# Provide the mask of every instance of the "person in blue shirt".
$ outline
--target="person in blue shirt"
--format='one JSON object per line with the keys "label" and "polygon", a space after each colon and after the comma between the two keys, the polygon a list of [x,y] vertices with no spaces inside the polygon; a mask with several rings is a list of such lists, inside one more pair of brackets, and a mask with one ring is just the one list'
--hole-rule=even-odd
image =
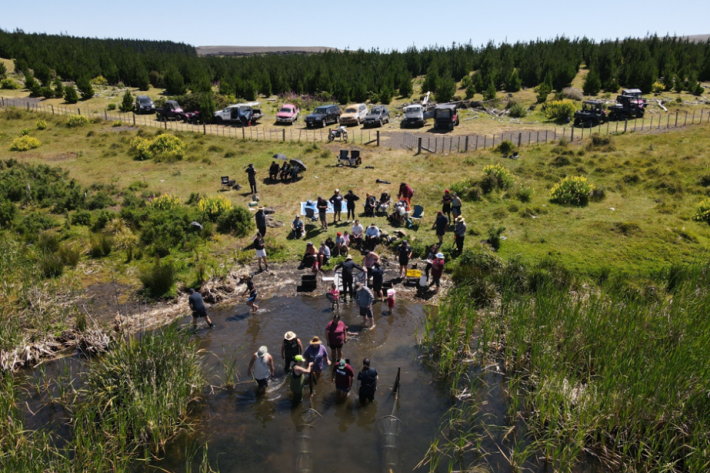
{"label": "person in blue shirt", "polygon": [[199,318],[204,318],[208,324],[211,329],[214,325],[207,314],[206,308],[202,297],[200,293],[195,291],[192,287],[189,291],[188,303],[191,310],[192,310],[193,324],[194,329],[197,330],[197,322]]}

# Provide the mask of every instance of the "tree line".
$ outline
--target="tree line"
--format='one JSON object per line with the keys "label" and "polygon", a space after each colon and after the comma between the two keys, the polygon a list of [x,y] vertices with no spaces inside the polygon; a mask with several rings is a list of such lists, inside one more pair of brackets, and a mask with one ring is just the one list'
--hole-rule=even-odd
{"label": "tree line", "polygon": [[387,103],[397,94],[409,97],[412,93],[412,78],[425,75],[424,89],[435,93],[438,101],[449,101],[457,91],[457,83],[461,82],[467,98],[481,92],[485,97],[495,96],[496,91],[516,92],[523,87],[540,87],[557,91],[569,86],[583,63],[591,70],[584,91],[594,94],[601,90],[616,92],[620,86],[639,88],[647,94],[659,80],[669,89],[693,91],[699,80],[710,80],[710,42],[698,43],[679,38],[654,36],[597,42],[586,38],[569,39],[564,37],[511,44],[488,44],[476,47],[471,44],[453,44],[447,47],[408,48],[404,51],[357,50],[329,51],[307,55],[263,55],[244,57],[199,57],[194,47],[182,43],[120,39],[98,39],[4,31],[0,29],[0,56],[14,59],[17,70],[30,73],[46,88],[58,78],[75,81],[82,93],[90,79],[101,76],[110,84],[123,83],[146,91],[149,85],[166,89],[170,95],[207,92],[216,84],[221,94],[252,100],[259,94],[267,95],[285,93],[330,95],[342,103],[370,101]]}

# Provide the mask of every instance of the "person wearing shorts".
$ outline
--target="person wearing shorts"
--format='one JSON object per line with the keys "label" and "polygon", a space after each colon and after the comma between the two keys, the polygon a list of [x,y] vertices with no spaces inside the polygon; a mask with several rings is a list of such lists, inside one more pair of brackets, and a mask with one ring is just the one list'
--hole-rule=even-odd
{"label": "person wearing shorts", "polygon": [[365,285],[361,283],[356,283],[356,297],[360,310],[360,314],[363,318],[363,326],[367,326],[369,318],[370,325],[369,329],[371,330],[375,328],[375,324],[372,309],[372,304],[374,300],[374,296],[371,290]]}
{"label": "person wearing shorts", "polygon": [[200,293],[195,291],[194,289],[190,288],[189,293],[188,303],[192,311],[192,316],[193,326],[194,330],[197,330],[197,323],[200,318],[204,318],[208,324],[211,329],[214,325],[207,314],[206,308],[202,297]]}
{"label": "person wearing shorts", "polygon": [[399,278],[401,279],[406,276],[408,265],[412,255],[412,249],[409,245],[407,240],[403,240],[401,244],[398,246],[396,251],[398,255],[399,265],[400,265],[399,272]]}
{"label": "person wearing shorts", "polygon": [[245,294],[249,294],[246,303],[251,309],[253,313],[256,313],[259,308],[260,307],[256,304],[256,300],[258,296],[258,293],[255,287],[253,280],[250,278],[248,278],[246,284],[246,289]]}
{"label": "person wearing shorts", "polygon": [[262,265],[261,267],[262,259],[264,264],[266,271],[268,271],[268,264],[266,258],[267,254],[266,254],[264,238],[261,232],[258,232],[253,240],[253,246],[254,246],[259,267],[259,271],[262,271]]}
{"label": "person wearing shorts", "polygon": [[375,298],[379,296],[380,300],[384,301],[384,297],[382,288],[383,284],[384,271],[381,267],[379,262],[375,262],[370,270],[369,268],[368,274],[372,276],[372,291]]}
{"label": "person wearing shorts", "polygon": [[254,353],[248,367],[248,373],[252,374],[257,384],[258,393],[262,394],[267,390],[269,379],[275,378],[273,358],[268,352],[268,348],[265,346],[261,346],[258,351]]}
{"label": "person wearing shorts", "polygon": [[328,207],[328,201],[319,196],[317,200],[317,207],[319,215],[319,219],[321,224],[321,229],[327,231],[328,227],[326,219],[326,215]]}

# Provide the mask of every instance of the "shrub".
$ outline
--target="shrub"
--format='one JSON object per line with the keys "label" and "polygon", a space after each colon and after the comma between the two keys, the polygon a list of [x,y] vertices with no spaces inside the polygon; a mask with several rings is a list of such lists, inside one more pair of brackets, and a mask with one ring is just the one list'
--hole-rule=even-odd
{"label": "shrub", "polygon": [[579,206],[587,206],[591,194],[595,187],[588,183],[586,178],[581,176],[576,177],[566,177],[552,188],[550,192],[550,200],[555,203]]}
{"label": "shrub", "polygon": [[44,253],[55,253],[59,250],[60,242],[59,238],[56,233],[50,232],[42,232],[39,236],[36,243],[37,248]]}
{"label": "shrub", "polygon": [[706,198],[700,202],[692,219],[699,222],[704,222],[710,224],[710,198]]}
{"label": "shrub", "polygon": [[500,248],[501,244],[501,240],[500,236],[505,229],[505,227],[497,227],[492,224],[488,231],[488,242],[496,251]]}
{"label": "shrub", "polygon": [[253,218],[250,213],[246,208],[239,206],[233,208],[219,218],[217,222],[219,231],[223,233],[231,233],[238,237],[246,236],[254,226]]}
{"label": "shrub", "polygon": [[82,127],[88,124],[89,122],[88,118],[86,116],[82,115],[75,115],[70,117],[67,123],[68,128],[69,127]]}
{"label": "shrub", "polygon": [[516,198],[521,202],[526,203],[531,201],[533,193],[533,189],[523,186],[522,186],[517,190],[516,194]]}
{"label": "shrub", "polygon": [[546,117],[551,120],[561,121],[572,117],[577,109],[577,106],[574,101],[566,99],[548,102],[543,106]]}
{"label": "shrub", "polygon": [[106,210],[100,210],[95,213],[94,223],[92,226],[92,231],[96,232],[100,231],[104,229],[108,223],[116,217],[116,213]]}
{"label": "shrub", "polygon": [[495,164],[493,165],[488,165],[484,167],[483,171],[485,175],[484,179],[481,184],[483,191],[487,193],[496,188],[503,189],[507,189],[513,184],[513,180],[512,176],[508,170],[499,164]]}
{"label": "shrub", "polygon": [[36,122],[36,126],[37,130],[45,130],[47,127],[47,122],[44,120],[39,120]]}
{"label": "shrub", "polygon": [[86,205],[89,210],[96,210],[103,209],[107,207],[115,205],[116,203],[109,195],[102,191],[95,194],[88,200]]}
{"label": "shrub", "polygon": [[116,110],[116,108],[117,108],[115,103],[109,103],[107,107],[107,110],[110,111]]}
{"label": "shrub", "polygon": [[9,150],[13,151],[17,151],[21,152],[29,150],[38,148],[41,144],[40,140],[30,136],[26,135],[14,139]]}
{"label": "shrub", "polygon": [[87,78],[81,78],[77,80],[76,85],[80,92],[81,96],[83,100],[87,100],[93,97],[95,92],[91,84]]}
{"label": "shrub", "polygon": [[154,199],[151,204],[151,207],[156,210],[167,211],[173,210],[182,206],[181,200],[179,197],[169,194],[164,194]]}
{"label": "shrub", "polygon": [[72,225],[89,226],[91,225],[92,213],[84,210],[81,210],[76,212],[72,215],[70,220]]}
{"label": "shrub", "polygon": [[666,87],[665,86],[662,82],[656,81],[652,86],[652,92],[657,94],[662,92],[665,91]]}
{"label": "shrub", "polygon": [[45,254],[40,258],[39,263],[40,269],[45,278],[54,278],[59,276],[63,273],[64,265],[62,261],[61,256],[57,254]]}
{"label": "shrub", "polygon": [[16,231],[28,239],[32,240],[42,231],[56,227],[59,224],[53,219],[47,215],[38,212],[34,212],[25,215],[16,226]]}
{"label": "shrub", "polygon": [[112,236],[104,234],[100,234],[92,238],[91,243],[90,251],[90,255],[94,258],[106,257],[111,253],[113,246]]}
{"label": "shrub", "polygon": [[153,142],[149,139],[143,138],[137,135],[130,143],[130,149],[135,158],[139,160],[145,160],[150,159],[154,156],[150,148],[150,144]]}
{"label": "shrub", "polygon": [[75,104],[79,101],[79,97],[76,90],[74,86],[70,85],[64,87],[64,96],[65,102],[71,104]]}
{"label": "shrub", "polygon": [[232,204],[230,200],[222,196],[216,197],[208,197],[200,199],[198,203],[198,208],[210,221],[215,222],[224,214],[232,208]]}
{"label": "shrub", "polygon": [[30,134],[32,130],[28,129],[22,129],[20,132],[20,136],[25,136],[30,135]]}
{"label": "shrub", "polygon": [[5,78],[0,81],[0,89],[15,90],[20,88],[21,87],[19,83],[10,78]]}
{"label": "shrub", "polygon": [[0,204],[0,228],[9,228],[12,224],[17,214],[17,208],[11,201],[5,201]]}
{"label": "shrub", "polygon": [[140,279],[148,293],[153,297],[161,297],[171,292],[175,284],[177,271],[174,266],[170,263],[161,264],[160,259],[156,259],[155,264],[150,267],[143,270],[140,275]]}
{"label": "shrub", "polygon": [[131,141],[130,146],[131,151],[137,159],[141,160],[150,159],[158,156],[160,160],[165,160],[170,161],[182,159],[186,147],[185,143],[174,135],[164,133],[152,139],[136,137]]}
{"label": "shrub", "polygon": [[496,148],[499,153],[508,154],[512,152],[515,148],[514,144],[509,140],[505,140]]}
{"label": "shrub", "polygon": [[89,82],[94,85],[100,86],[104,86],[108,85],[108,80],[101,75],[98,76],[94,78]]}
{"label": "shrub", "polygon": [[129,90],[126,90],[122,98],[120,109],[123,112],[129,112],[133,110],[133,98]]}
{"label": "shrub", "polygon": [[112,122],[112,127],[119,127],[123,126],[123,122],[117,120]]}
{"label": "shrub", "polygon": [[510,107],[509,112],[509,116],[513,118],[522,118],[526,116],[527,116],[527,109],[520,103],[516,103]]}
{"label": "shrub", "polygon": [[80,259],[81,253],[76,247],[72,245],[65,244],[59,247],[57,254],[60,258],[62,262],[65,266],[75,267],[78,263]]}
{"label": "shrub", "polygon": [[476,243],[470,247],[465,249],[457,259],[452,272],[452,277],[457,283],[463,280],[471,280],[480,278],[498,271],[503,268],[503,263],[500,257],[487,246]]}
{"label": "shrub", "polygon": [[544,82],[538,86],[535,90],[537,93],[537,103],[546,103],[548,95],[552,92],[552,87],[548,82]]}

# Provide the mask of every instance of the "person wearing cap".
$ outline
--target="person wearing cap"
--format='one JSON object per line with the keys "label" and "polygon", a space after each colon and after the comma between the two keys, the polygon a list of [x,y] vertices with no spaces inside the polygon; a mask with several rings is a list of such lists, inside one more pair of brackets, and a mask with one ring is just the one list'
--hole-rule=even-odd
{"label": "person wearing cap", "polygon": [[461,211],[462,201],[460,197],[458,196],[456,192],[452,192],[452,213],[454,217],[455,218],[461,215]]}
{"label": "person wearing cap", "polygon": [[288,373],[292,363],[295,359],[296,356],[302,354],[303,350],[302,344],[293,331],[289,331],[285,333],[281,349],[281,356],[285,364],[284,370]]}
{"label": "person wearing cap", "polygon": [[[309,363],[305,368],[303,365],[306,359],[301,355],[296,355],[294,358],[294,366],[288,370],[290,375],[290,381],[289,385],[293,395],[292,398],[292,402],[294,405],[300,403],[303,397],[303,390],[306,378],[304,375],[311,375],[313,363]],[[311,387],[311,389],[311,395],[313,392]]]}
{"label": "person wearing cap", "polygon": [[341,275],[343,287],[343,303],[347,298],[349,293],[352,300],[356,297],[353,288],[353,270],[357,269],[361,271],[365,271],[362,267],[354,262],[352,257],[349,253],[343,262],[335,266],[334,271],[341,269],[342,271]]}
{"label": "person wearing cap", "polygon": [[359,200],[359,197],[353,193],[351,188],[344,197],[344,199],[346,202],[347,214],[347,218],[346,223],[349,223],[352,215],[352,220],[355,220],[356,201]]}
{"label": "person wearing cap", "polygon": [[244,295],[248,295],[246,303],[251,309],[252,313],[256,313],[259,307],[256,303],[256,301],[258,294],[251,276],[246,278],[246,289]]}
{"label": "person wearing cap", "polygon": [[192,315],[193,327],[196,332],[197,328],[197,323],[198,319],[204,317],[210,328],[214,328],[214,325],[207,314],[206,307],[204,303],[203,299],[200,293],[195,291],[192,287],[189,291],[188,303],[190,308],[192,311]]}
{"label": "person wearing cap", "polygon": [[269,176],[270,180],[272,183],[277,182],[278,178],[279,170],[279,165],[275,162],[277,161],[272,161],[272,163],[269,169]]}
{"label": "person wearing cap", "polygon": [[452,197],[450,193],[449,189],[446,189],[443,196],[441,200],[442,204],[442,211],[447,217],[451,222],[451,211]]}
{"label": "person wearing cap", "polygon": [[384,272],[383,268],[381,268],[380,264],[377,260],[373,265],[368,271],[368,276],[372,276],[372,291],[376,300],[378,295],[383,302],[385,299],[383,293],[383,282]]}
{"label": "person wearing cap", "polygon": [[367,401],[373,402],[377,388],[378,376],[377,371],[371,367],[371,363],[369,358],[365,358],[363,361],[363,366],[357,377],[359,388],[359,400],[362,405],[366,405]]}
{"label": "person wearing cap", "polygon": [[437,253],[434,260],[432,262],[431,274],[432,278],[432,283],[436,285],[436,293],[438,294],[440,286],[440,279],[442,275],[445,264],[444,257],[443,253]]}
{"label": "person wearing cap", "polygon": [[256,212],[254,216],[256,225],[258,231],[262,236],[266,236],[266,219],[265,208],[261,205],[259,205]]}
{"label": "person wearing cap", "polygon": [[256,171],[252,163],[250,163],[247,168],[245,172],[248,174],[248,178],[250,186],[250,191],[253,195],[257,193],[256,177]]}
{"label": "person wearing cap", "polygon": [[359,220],[354,220],[354,223],[351,229],[351,242],[352,246],[359,248],[362,246],[364,232],[364,228],[359,222]]}
{"label": "person wearing cap", "polygon": [[455,244],[459,253],[463,252],[464,241],[466,233],[467,227],[463,216],[457,216],[455,222],[455,227],[454,231],[455,239]]}
{"label": "person wearing cap", "polygon": [[304,224],[299,215],[295,215],[295,219],[293,220],[291,225],[292,233],[295,239],[301,239],[305,233],[304,228]]}
{"label": "person wearing cap", "polygon": [[312,370],[317,385],[326,362],[329,367],[332,363],[328,355],[327,349],[323,346],[321,341],[318,336],[315,336],[311,339],[309,347],[304,352],[303,356],[308,363],[313,363]]}
{"label": "person wearing cap", "polygon": [[333,370],[332,379],[335,383],[336,389],[336,397],[342,401],[347,397],[352,387],[352,383],[354,378],[354,372],[351,366],[347,362],[346,360],[341,358],[338,363],[335,369]]}
{"label": "person wearing cap", "polygon": [[[341,232],[337,232],[335,240],[335,244],[333,252],[335,256],[339,256],[348,253],[348,244],[345,238]],[[347,237],[347,232],[345,232],[345,233]]]}
{"label": "person wearing cap", "polygon": [[327,325],[325,329],[325,340],[331,350],[331,355],[333,360],[338,360],[342,358],[342,347],[348,341],[347,334],[347,327],[344,322],[341,321],[340,316],[338,313],[334,314],[332,320]]}
{"label": "person wearing cap", "polygon": [[259,271],[262,271],[261,263],[263,262],[265,266],[266,271],[268,271],[268,265],[266,257],[267,256],[265,248],[265,244],[263,236],[259,231],[253,239],[253,245],[255,249],[257,259],[259,267]]}
{"label": "person wearing cap", "polygon": [[412,254],[412,249],[407,240],[403,240],[400,245],[397,246],[396,251],[398,258],[400,267],[399,268],[399,278],[402,279],[406,274],[409,262],[411,258]]}
{"label": "person wearing cap", "polygon": [[340,221],[341,217],[342,203],[344,199],[342,195],[339,191],[339,189],[335,189],[333,195],[328,201],[333,205],[334,213],[334,218],[333,225],[335,225],[336,221]]}
{"label": "person wearing cap", "polygon": [[262,346],[258,350],[252,357],[248,367],[248,374],[252,374],[257,383],[258,389],[258,393],[264,393],[267,389],[269,379],[275,378],[273,358],[268,352],[267,346]]}
{"label": "person wearing cap", "polygon": [[365,235],[367,247],[368,249],[373,250],[379,244],[380,240],[380,236],[381,232],[374,222],[367,228]]}
{"label": "person wearing cap", "polygon": [[438,211],[435,223],[436,234],[439,241],[440,247],[443,243],[443,238],[447,230],[449,221],[448,220],[442,211]]}
{"label": "person wearing cap", "polygon": [[321,229],[327,231],[328,229],[326,215],[328,207],[328,202],[320,196],[318,196],[316,205],[319,215],[319,219],[321,223]]}
{"label": "person wearing cap", "polygon": [[374,316],[372,310],[372,305],[374,301],[374,296],[371,290],[365,285],[359,282],[355,284],[356,292],[356,297],[360,310],[360,314],[363,318],[363,326],[367,327],[369,318],[370,325],[369,329],[371,330],[375,328]]}
{"label": "person wearing cap", "polygon": [[312,242],[307,242],[306,249],[299,269],[312,268],[316,265],[317,261],[318,250],[315,247]]}

